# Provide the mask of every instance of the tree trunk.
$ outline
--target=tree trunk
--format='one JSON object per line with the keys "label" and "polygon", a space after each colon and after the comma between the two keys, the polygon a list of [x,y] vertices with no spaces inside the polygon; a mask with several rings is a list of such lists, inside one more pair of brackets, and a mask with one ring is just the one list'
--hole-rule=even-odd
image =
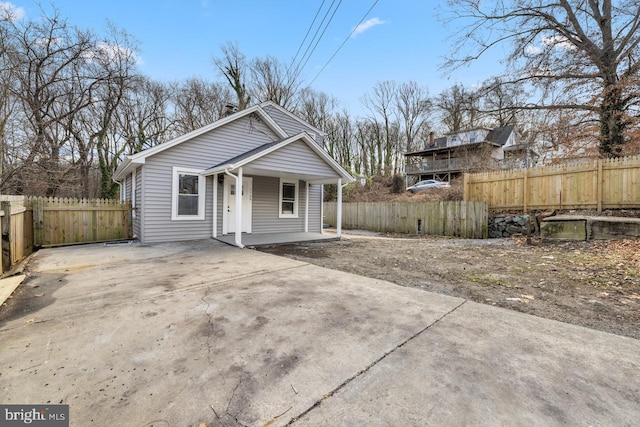
{"label": "tree trunk", "polygon": [[625,143],[624,134],[626,123],[624,116],[624,111],[625,105],[621,88],[616,83],[610,83],[605,86],[603,100],[600,109],[600,135],[601,143],[600,150],[602,155],[606,157],[618,157],[622,155],[622,151]]}

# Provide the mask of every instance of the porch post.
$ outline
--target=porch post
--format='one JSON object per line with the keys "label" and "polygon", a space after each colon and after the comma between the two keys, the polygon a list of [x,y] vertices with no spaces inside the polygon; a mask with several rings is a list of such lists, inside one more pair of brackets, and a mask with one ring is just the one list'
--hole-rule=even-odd
{"label": "porch post", "polygon": [[213,174],[213,204],[212,209],[213,207],[212,230],[212,237],[217,239],[217,210],[218,188],[218,180],[219,174]]}
{"label": "porch post", "polygon": [[337,237],[339,238],[341,237],[342,221],[342,180],[343,179],[339,178],[337,184],[337,212],[336,219]]}
{"label": "porch post", "polygon": [[309,218],[309,182],[305,180],[305,225],[304,229],[305,233],[308,233],[309,229],[308,230]]}
{"label": "porch post", "polygon": [[243,169],[241,166],[238,170],[236,181],[236,192],[235,196],[236,208],[236,223],[235,238],[235,242],[238,247],[242,247],[241,237],[242,231],[242,207],[243,175]]}

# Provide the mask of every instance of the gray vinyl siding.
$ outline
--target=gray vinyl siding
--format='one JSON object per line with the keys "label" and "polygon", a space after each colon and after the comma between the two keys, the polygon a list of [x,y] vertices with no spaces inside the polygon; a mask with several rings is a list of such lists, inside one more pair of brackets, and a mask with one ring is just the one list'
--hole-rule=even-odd
{"label": "gray vinyl siding", "polygon": [[309,218],[308,231],[312,233],[318,233],[322,232],[322,227],[323,221],[321,216],[322,214],[322,209],[323,185],[310,185],[309,190]]}
{"label": "gray vinyl siding", "polygon": [[313,135],[315,140],[322,148],[324,135],[318,132],[318,130],[311,127],[285,113],[273,106],[265,106],[264,109],[267,114],[272,117],[285,132],[290,136],[296,135],[301,132],[306,132]]}
{"label": "gray vinyl siding", "polygon": [[[143,235],[145,243],[199,239],[212,237],[212,212],[213,177],[208,177],[206,182],[205,203],[205,220],[187,220],[171,221],[172,183],[173,167],[200,169],[207,169],[254,148],[277,139],[276,135],[261,121],[251,117],[245,117],[149,157],[145,161],[144,188],[145,186],[144,201],[145,206]],[[219,187],[219,196],[222,197],[222,189]]]}
{"label": "gray vinyl siding", "polygon": [[131,200],[132,196],[132,182],[131,175],[127,175],[125,178],[125,181],[123,185],[125,186],[125,200]]}
{"label": "gray vinyl siding", "polygon": [[[218,198],[217,203],[217,234],[218,236],[222,235],[223,225],[223,197],[224,185],[221,183],[219,183],[217,193]],[[216,179],[215,175],[213,179]]]}
{"label": "gray vinyl siding", "polygon": [[253,177],[253,198],[252,211],[253,215],[252,228],[252,232],[256,234],[261,233],[294,232],[303,232],[305,219],[305,185],[304,181],[298,181],[298,218],[279,218],[279,191],[280,179],[271,177]]}
{"label": "gray vinyl siding", "polygon": [[289,173],[295,173],[313,175],[320,177],[335,177],[337,173],[305,143],[301,141],[296,141],[278,150],[260,158],[251,163],[251,166],[260,169],[274,171],[282,171],[286,170]]}

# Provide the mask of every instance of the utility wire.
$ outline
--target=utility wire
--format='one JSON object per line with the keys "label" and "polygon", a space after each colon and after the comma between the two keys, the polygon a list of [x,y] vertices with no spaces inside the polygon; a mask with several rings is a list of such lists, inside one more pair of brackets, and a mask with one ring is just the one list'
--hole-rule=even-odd
{"label": "utility wire", "polygon": [[351,32],[337,49],[312,80],[309,84],[310,87],[320,75],[334,58],[351,37],[362,22],[366,19],[369,14],[377,4],[380,0],[375,0],[373,4],[354,28]]}
{"label": "utility wire", "polygon": [[[329,25],[333,19],[338,9],[342,2],[342,0],[340,0],[335,8],[329,19],[322,30],[322,32],[316,40],[316,37],[320,31],[327,17],[331,11],[336,0],[333,0],[323,19],[304,53],[294,71],[292,80],[295,80],[301,73],[308,62],[311,56],[317,47],[320,41],[324,35]],[[311,47],[315,40],[315,43],[311,49]],[[311,50],[309,53],[309,48]]]}
{"label": "utility wire", "polygon": [[286,72],[287,75],[295,62],[299,53],[304,45],[305,42],[315,23],[326,0],[322,0],[321,4],[316,13],[311,24],[310,24],[308,29],[293,58]]}

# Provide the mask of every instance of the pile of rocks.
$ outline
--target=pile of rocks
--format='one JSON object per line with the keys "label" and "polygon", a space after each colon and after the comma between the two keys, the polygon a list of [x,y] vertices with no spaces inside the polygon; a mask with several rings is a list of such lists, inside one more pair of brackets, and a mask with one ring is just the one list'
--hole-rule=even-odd
{"label": "pile of rocks", "polygon": [[527,224],[529,224],[532,234],[536,233],[535,218],[533,218],[527,214],[517,216],[501,215],[491,216],[489,219],[489,225],[488,232],[489,238],[499,238],[510,237],[516,235],[524,236],[527,235]]}

